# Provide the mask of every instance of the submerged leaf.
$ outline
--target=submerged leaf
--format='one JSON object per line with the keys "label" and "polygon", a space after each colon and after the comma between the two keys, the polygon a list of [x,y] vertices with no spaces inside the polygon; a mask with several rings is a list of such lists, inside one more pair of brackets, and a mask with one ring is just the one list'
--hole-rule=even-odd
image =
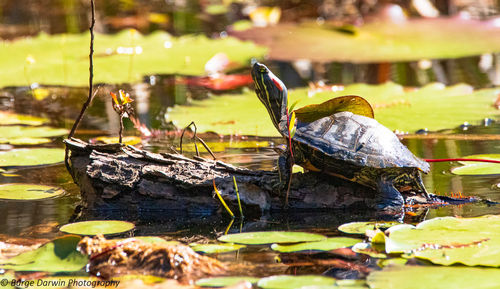
{"label": "submerged leaf", "polygon": [[308,123],[317,120],[321,118],[330,116],[338,112],[348,111],[358,115],[362,115],[367,117],[374,118],[374,113],[372,108],[370,104],[363,98],[358,96],[352,95],[336,97],[319,104],[314,104],[305,106],[296,110],[295,111],[298,120]]}
{"label": "submerged leaf", "polygon": [[326,239],[326,237],[322,235],[303,232],[270,231],[264,232],[249,232],[245,233],[233,234],[224,235],[218,238],[219,241],[243,244],[255,245],[260,244],[283,243],[290,243],[305,242],[320,241]]}
{"label": "submerged leaf", "polygon": [[0,199],[19,200],[33,200],[51,198],[58,196],[65,192],[60,188],[41,185],[31,184],[4,184],[0,186]]}
{"label": "submerged leaf", "polygon": [[132,230],[136,226],[132,223],[123,221],[107,220],[109,221],[85,221],[67,224],[61,227],[60,231],[67,233],[81,235],[93,236],[94,235],[101,234],[106,235],[122,233]]}
{"label": "submerged leaf", "polygon": [[84,256],[76,250],[76,246],[81,239],[81,237],[72,235],[57,238],[35,250],[24,253],[9,259],[3,260],[0,261],[0,268],[7,269],[12,269],[18,271],[34,271],[57,272],[64,272],[77,271],[87,264],[87,257]]}

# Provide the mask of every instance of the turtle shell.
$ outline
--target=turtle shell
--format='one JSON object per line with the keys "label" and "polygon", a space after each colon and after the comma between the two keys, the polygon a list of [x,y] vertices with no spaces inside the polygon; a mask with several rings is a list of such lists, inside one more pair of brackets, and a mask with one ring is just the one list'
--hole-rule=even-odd
{"label": "turtle shell", "polygon": [[[298,123],[292,140],[300,147],[306,146],[311,149],[315,155],[324,154],[325,161],[333,162],[337,159],[352,165],[351,167],[384,169],[389,168],[417,168],[426,173],[429,171],[429,164],[413,155],[406,146],[402,144],[394,133],[374,119],[352,113],[346,111],[337,113],[331,116],[322,118],[310,123]],[[343,174],[343,172],[334,172],[338,174]],[[303,156],[307,159],[309,155]]]}

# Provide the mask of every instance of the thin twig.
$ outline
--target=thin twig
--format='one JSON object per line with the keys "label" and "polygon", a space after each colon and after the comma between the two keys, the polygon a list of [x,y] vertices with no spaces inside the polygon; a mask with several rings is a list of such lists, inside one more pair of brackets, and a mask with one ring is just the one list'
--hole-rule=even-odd
{"label": "thin twig", "polygon": [[119,142],[121,145],[122,141],[123,127],[123,115],[124,114],[120,115],[120,119],[119,134]]}
{"label": "thin twig", "polygon": [[215,179],[213,179],[213,184],[214,190],[218,197],[220,201],[226,210],[233,219],[235,217],[233,213],[228,206],[222,197],[216,186],[215,181]]}
{"label": "thin twig", "polygon": [[196,135],[196,140],[197,138],[204,147],[210,154],[213,158],[215,161],[216,159],[216,158],[214,154],[208,146],[202,139],[197,136]]}
{"label": "thin twig", "polygon": [[[90,0],[91,6],[91,24],[89,28],[90,32],[90,41],[89,64],[89,86],[88,97],[81,110],[79,115],[75,121],[71,130],[68,136],[68,139],[72,138],[75,133],[77,128],[83,117],[85,112],[91,103],[94,96],[93,91],[93,64],[94,42],[94,37],[95,15],[95,9],[94,0]],[[69,149],[66,145],[65,154],[65,165],[68,171],[74,179],[74,177],[69,164]]]}

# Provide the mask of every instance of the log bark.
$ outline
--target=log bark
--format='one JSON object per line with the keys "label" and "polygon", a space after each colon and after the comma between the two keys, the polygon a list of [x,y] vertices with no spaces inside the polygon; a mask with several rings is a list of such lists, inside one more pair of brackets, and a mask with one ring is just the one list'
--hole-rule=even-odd
{"label": "log bark", "polygon": [[[260,214],[264,212],[284,209],[285,189],[281,186],[278,171],[249,170],[218,161],[197,158],[191,159],[179,154],[157,154],[141,150],[134,147],[117,144],[107,145],[92,145],[76,139],[70,139],[65,141],[71,152],[71,170],[81,190],[83,208],[91,209],[143,210],[169,210],[200,214],[213,214],[224,210],[220,202],[214,195],[213,181],[222,196],[234,213],[238,215],[238,204],[233,180],[235,176],[243,209],[245,215]],[[319,173],[307,172],[293,174],[289,198],[289,209],[318,210],[375,208],[377,192],[369,188]],[[428,203],[441,201],[435,195]]]}

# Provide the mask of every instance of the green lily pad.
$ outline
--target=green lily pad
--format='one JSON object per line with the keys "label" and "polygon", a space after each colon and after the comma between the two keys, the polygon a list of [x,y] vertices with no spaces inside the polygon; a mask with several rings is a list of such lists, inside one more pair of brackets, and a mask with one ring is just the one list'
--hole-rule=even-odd
{"label": "green lily pad", "polygon": [[54,148],[35,148],[31,149],[15,149],[8,151],[0,152],[0,167],[10,167],[31,166],[48,165],[58,163],[64,161],[64,149]]}
{"label": "green lily pad", "polygon": [[353,222],[344,224],[338,227],[338,230],[345,233],[350,234],[362,234],[364,235],[367,230],[386,229],[393,226],[398,225],[401,223],[395,221],[385,222],[382,221],[378,222],[372,221],[368,221],[370,222]]}
{"label": "green lily pad", "polygon": [[[474,162],[470,162],[460,161],[465,166],[453,168],[451,171],[453,174],[460,175],[495,175],[500,174],[500,164],[498,163]],[[486,159],[500,161],[500,154],[480,154],[467,156],[464,158],[479,159]]]}
{"label": "green lily pad", "polygon": [[300,59],[308,59],[314,62],[382,63],[387,62],[416,61],[423,59],[433,59],[456,58],[500,51],[500,28],[491,21],[483,21],[454,18],[409,19],[401,23],[395,23],[389,20],[372,22],[355,28],[354,33],[346,33],[346,27],[333,26],[326,23],[322,24],[304,22],[298,25],[287,23],[261,28],[254,28],[230,34],[244,40],[252,40],[259,44],[267,46],[270,50],[268,56],[269,60],[292,61]]}
{"label": "green lily pad", "polygon": [[0,126],[21,124],[24,125],[29,125],[36,126],[44,124],[48,122],[48,119],[44,118],[27,115],[21,114],[11,113],[13,112],[0,111]]}
{"label": "green lily pad", "polygon": [[190,244],[191,248],[195,251],[198,252],[202,252],[208,254],[219,253],[230,252],[238,250],[247,246],[243,245],[235,244],[228,243],[225,243],[221,244]]}
{"label": "green lily pad", "polygon": [[[485,118],[498,118],[500,114],[492,105],[500,89],[483,89],[475,91],[469,85],[458,85],[447,87],[437,84],[431,84],[419,89],[407,90],[402,86],[392,83],[386,83],[379,85],[356,84],[345,86],[343,90],[334,92],[320,92],[309,98],[307,88],[296,89],[289,92],[289,104],[299,100],[299,105],[319,104],[332,98],[345,95],[359,95],[366,99],[372,106],[375,112],[375,119],[392,130],[414,132],[420,129],[426,128],[431,131],[458,127],[465,122],[476,123]],[[199,132],[212,131],[222,134],[256,135],[263,136],[279,136],[278,132],[271,122],[268,112],[258,99],[254,92],[249,91],[238,95],[229,95],[213,96],[205,100],[194,101],[189,105],[176,106],[166,114],[167,119],[179,127],[183,127],[195,120]]]}
{"label": "green lily pad", "polygon": [[0,268],[5,269],[10,269],[18,271],[34,271],[57,272],[64,272],[77,271],[83,268],[87,263],[87,257],[84,256],[76,250],[76,246],[81,239],[79,236],[70,235],[57,238],[35,250],[24,253],[9,259],[0,260]]}
{"label": "green lily pad", "polygon": [[11,125],[7,126],[0,126],[0,130],[2,130],[2,134],[0,137],[0,143],[6,143],[14,145],[29,145],[47,143],[51,142],[50,137],[61,136],[66,134],[69,132],[65,129],[55,128],[44,126],[40,126],[34,127],[26,126]]}
{"label": "green lily pad", "polygon": [[[93,138],[92,141],[97,142],[99,142],[107,144],[118,143],[119,141],[119,137],[100,136],[100,137]],[[134,136],[126,136],[122,138],[122,143],[128,145],[134,145],[139,144],[143,141],[140,137]]]}
{"label": "green lily pad", "polygon": [[322,235],[303,232],[272,231],[268,231],[264,232],[249,232],[245,233],[233,234],[224,235],[218,238],[219,241],[224,242],[244,244],[253,245],[263,244],[280,243],[288,243],[307,242],[320,241],[326,239],[326,237]]}
{"label": "green lily pad", "polygon": [[436,264],[449,265],[458,263],[470,266],[500,266],[500,216],[485,216],[474,218],[461,218],[447,217],[437,218],[422,222],[416,226],[407,225],[403,225],[391,228],[389,235],[385,240],[385,251],[388,253],[405,253],[404,257],[415,257],[428,260]]}
{"label": "green lily pad", "polygon": [[329,277],[313,275],[302,275],[298,276],[286,275],[279,275],[263,278],[257,282],[258,287],[265,289],[283,289],[300,288],[306,286],[317,286],[334,285],[336,280],[336,279]]}
{"label": "green lily pad", "polygon": [[195,283],[196,286],[205,287],[226,287],[234,285],[243,281],[245,281],[249,282],[253,284],[257,283],[260,279],[260,278],[251,277],[245,276],[232,276],[228,277],[223,277],[205,278],[197,280]]}
{"label": "green lily pad", "polygon": [[21,145],[31,145],[44,144],[52,142],[52,140],[48,138],[33,138],[29,137],[11,138],[6,138],[0,137],[0,144]]}
{"label": "green lily pad", "polygon": [[373,271],[367,278],[367,282],[371,289],[385,289],[389,288],[408,289],[455,289],[462,288],[489,289],[498,288],[499,284],[500,269],[484,268],[456,267],[415,266],[389,266],[380,271]]}
{"label": "green lily pad", "polygon": [[387,258],[387,255],[382,251],[384,251],[382,247],[382,250],[378,250],[374,248],[375,244],[366,243],[362,242],[363,243],[358,243],[353,246],[352,249],[354,252],[368,255],[373,258]]}
{"label": "green lily pad", "polygon": [[[265,147],[269,147],[270,143],[267,141],[234,141],[230,142],[226,141],[219,142],[206,142],[207,146],[209,147],[212,152],[224,152],[228,149],[239,149],[250,148]],[[183,152],[195,152],[196,150],[194,145],[191,141],[188,143],[183,143]],[[199,151],[204,151],[204,147],[198,143],[197,143]]]}
{"label": "green lily pad", "polygon": [[332,115],[338,112],[349,111],[355,114],[366,116],[374,119],[374,114],[373,109],[369,103],[363,98],[358,96],[352,95],[347,96],[343,96],[334,98],[326,101],[320,104],[313,104],[305,106],[294,111],[296,115],[297,119],[303,122],[313,122],[318,119]]}
{"label": "green lily pad", "polygon": [[135,225],[132,223],[124,221],[118,221],[113,220],[109,221],[86,221],[67,224],[61,227],[60,231],[67,233],[80,235],[84,235],[91,236],[99,234],[107,235],[123,233],[131,230],[135,228]]}
{"label": "green lily pad", "polygon": [[[96,33],[95,37],[94,70],[94,83],[113,83],[117,84],[141,81],[144,75],[159,74],[170,74],[201,75],[205,74],[205,63],[217,53],[224,52],[236,67],[249,64],[251,58],[262,58],[267,50],[250,42],[243,42],[231,37],[212,39],[202,35],[189,35],[178,37],[172,36],[165,32],[158,31],[144,36],[134,30],[125,30],[117,34],[109,35]],[[0,72],[0,87],[9,86],[25,86],[35,82],[50,85],[83,86],[88,84],[88,48],[90,36],[88,32],[83,34],[65,34],[51,35],[43,34],[30,38],[24,38],[14,41],[3,41],[0,47],[0,59],[3,68]]]}
{"label": "green lily pad", "polygon": [[63,189],[56,187],[32,184],[20,184],[14,183],[12,184],[6,184],[0,185],[0,199],[19,200],[33,200],[51,198],[58,196],[64,193]]}
{"label": "green lily pad", "polygon": [[286,245],[272,244],[271,249],[282,253],[286,253],[304,251],[329,251],[341,248],[349,247],[354,245],[362,241],[359,239],[343,237],[334,237],[332,238],[328,238],[324,240],[320,241],[303,243],[291,245]]}

